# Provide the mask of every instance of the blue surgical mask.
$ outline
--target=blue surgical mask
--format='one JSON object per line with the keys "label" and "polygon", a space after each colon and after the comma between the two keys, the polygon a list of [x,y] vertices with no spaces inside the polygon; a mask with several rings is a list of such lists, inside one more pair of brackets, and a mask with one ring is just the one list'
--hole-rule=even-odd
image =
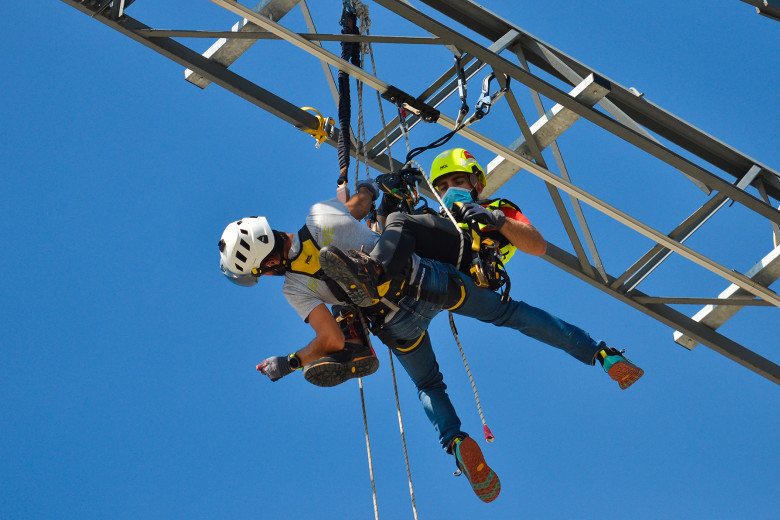
{"label": "blue surgical mask", "polygon": [[455,187],[450,187],[444,195],[442,199],[445,206],[451,210],[455,202],[469,203],[474,201],[470,189]]}

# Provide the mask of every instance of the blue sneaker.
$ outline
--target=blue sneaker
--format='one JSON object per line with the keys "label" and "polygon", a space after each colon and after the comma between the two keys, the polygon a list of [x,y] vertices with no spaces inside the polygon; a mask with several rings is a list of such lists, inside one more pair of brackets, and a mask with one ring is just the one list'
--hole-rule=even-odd
{"label": "blue sneaker", "polygon": [[638,380],[645,372],[622,355],[624,351],[619,351],[616,349],[609,347],[600,351],[596,355],[597,359],[601,362],[603,368],[608,375],[619,384],[621,389],[626,389]]}

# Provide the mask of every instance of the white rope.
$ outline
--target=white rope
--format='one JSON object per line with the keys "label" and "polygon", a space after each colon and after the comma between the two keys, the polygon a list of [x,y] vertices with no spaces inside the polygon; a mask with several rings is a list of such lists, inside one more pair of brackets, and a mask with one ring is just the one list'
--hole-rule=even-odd
{"label": "white rope", "polygon": [[404,431],[401,411],[395,372],[392,352],[388,348],[388,352],[390,359],[390,363],[394,386],[395,397],[397,405],[397,411],[399,423],[399,428],[402,441],[406,467],[407,472],[414,519],[418,520],[418,517],[415,500],[411,473],[407,449]]}
{"label": "white rope", "polygon": [[373,468],[372,454],[371,450],[365,402],[362,377],[358,379],[362,409],[363,413],[365,434],[366,441],[369,470],[371,480],[373,503],[374,508],[375,520],[379,520],[376,489]]}
{"label": "white rope", "polygon": [[[359,0],[352,0],[356,15],[360,22],[360,34],[368,36],[370,32],[371,18],[370,20],[368,7]],[[364,123],[362,98],[363,90],[363,82],[357,80],[358,102],[358,133],[357,138],[360,143],[366,144],[366,128]],[[381,119],[383,138],[388,155],[389,163],[392,164],[392,157],[390,147],[389,138],[386,128],[387,126],[380,93],[376,90],[377,101]],[[364,68],[365,59],[365,55],[368,54],[371,62],[373,75],[377,76],[376,66],[372,46],[370,42],[360,43],[361,47],[361,68]],[[368,150],[363,149],[363,159],[366,169],[366,178],[370,178],[369,169],[367,159]],[[359,167],[356,163],[355,179],[357,184]],[[359,162],[359,157],[360,149],[356,151],[357,162]]]}
{"label": "white rope", "polygon": [[[418,516],[417,512],[411,473],[404,431],[401,411],[392,353],[388,347],[388,352],[390,359],[390,363],[394,386],[394,390],[397,407],[397,412],[399,423],[399,428],[402,441],[411,499],[414,519],[418,520]],[[372,489],[374,489],[374,500],[375,514],[378,520],[378,514],[371,457],[369,448],[369,466],[372,482]],[[358,312],[357,314],[364,331],[368,331],[368,324],[362,312]],[[366,430],[367,447],[369,444],[365,405],[363,401],[364,422]],[[373,351],[373,346],[369,334],[366,332],[365,337],[369,346]],[[361,400],[363,399],[362,378],[360,378]]]}
{"label": "white rope", "polygon": [[[476,386],[473,378],[463,349],[459,340],[455,326],[452,312],[449,312],[449,318],[452,331],[463,360],[465,368],[470,379],[478,410],[483,426],[483,431],[487,442],[494,442],[494,437],[485,420]],[[465,242],[461,229],[451,212],[444,204],[438,192],[423,171],[419,164],[414,162],[422,173],[429,187],[450,221],[455,227],[460,238],[460,246],[456,268],[460,269]]]}
{"label": "white rope", "polygon": [[486,423],[475,382],[469,367],[464,351],[460,342],[456,327],[454,321],[453,313],[450,310],[449,315],[449,320],[452,332],[461,355],[471,384],[477,407],[480,418],[483,425],[483,430],[487,442],[493,442],[495,439]]}

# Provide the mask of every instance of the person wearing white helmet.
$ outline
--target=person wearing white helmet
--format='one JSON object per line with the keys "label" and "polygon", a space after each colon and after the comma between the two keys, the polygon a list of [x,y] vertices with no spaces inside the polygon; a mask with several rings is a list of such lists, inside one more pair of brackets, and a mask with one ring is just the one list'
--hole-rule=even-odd
{"label": "person wearing white helmet", "polygon": [[351,226],[356,220],[350,214],[362,215],[370,209],[376,188],[370,183],[363,183],[358,190],[364,192],[350,199],[346,206],[336,199],[315,205],[306,225],[296,234],[273,230],[265,216],[246,217],[227,226],[219,242],[221,271],[232,282],[246,287],[256,285],[260,276],[285,276],[284,294],[302,318],[315,329],[316,337],[309,345],[289,355],[268,358],[258,365],[258,370],[275,381],[303,367],[306,379],[319,386],[333,386],[353,377],[369,375],[378,369],[378,361],[373,351],[360,337],[346,338],[325,304],[348,303],[341,289],[318,271],[317,244],[329,241],[329,236],[337,232],[340,244],[358,247],[376,241],[377,235],[363,226]]}
{"label": "person wearing white helmet", "polygon": [[[318,203],[310,208],[305,224],[297,234],[274,230],[265,217],[248,217],[227,225],[219,242],[221,271],[230,281],[243,286],[256,285],[260,276],[269,275],[284,276],[283,294],[302,319],[314,329],[315,337],[308,345],[287,356],[270,357],[258,365],[258,370],[275,382],[302,367],[305,379],[318,386],[333,386],[354,377],[369,375],[378,368],[378,360],[363,337],[364,332],[328,309],[327,305],[352,304],[346,294],[321,268],[319,261],[320,244],[329,243],[347,249],[373,246],[380,236],[357,221],[367,214],[378,194],[375,183],[359,182],[357,193],[344,204],[336,198]],[[465,288],[456,268],[412,255],[408,262],[404,288],[386,305],[376,305],[370,317],[373,331],[391,348],[416,385],[426,413],[437,431],[442,447],[453,456],[479,498],[486,502],[494,500],[500,491],[500,480],[487,464],[477,443],[461,430],[461,423],[449,398],[426,331],[431,319],[442,309],[461,305],[476,287]],[[489,299],[497,295],[491,291],[484,291]]]}

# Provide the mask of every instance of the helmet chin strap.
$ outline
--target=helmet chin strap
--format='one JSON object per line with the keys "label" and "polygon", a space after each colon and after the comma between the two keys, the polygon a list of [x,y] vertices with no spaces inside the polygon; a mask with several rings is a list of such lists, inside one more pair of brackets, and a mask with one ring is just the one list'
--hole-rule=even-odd
{"label": "helmet chin strap", "polygon": [[284,233],[274,230],[272,230],[274,241],[274,246],[269,256],[275,253],[279,254],[279,263],[273,266],[267,267],[262,267],[262,262],[260,269],[252,269],[252,274],[258,277],[269,273],[275,276],[281,276],[288,270],[290,263],[289,259],[284,257],[285,243],[289,237]]}

